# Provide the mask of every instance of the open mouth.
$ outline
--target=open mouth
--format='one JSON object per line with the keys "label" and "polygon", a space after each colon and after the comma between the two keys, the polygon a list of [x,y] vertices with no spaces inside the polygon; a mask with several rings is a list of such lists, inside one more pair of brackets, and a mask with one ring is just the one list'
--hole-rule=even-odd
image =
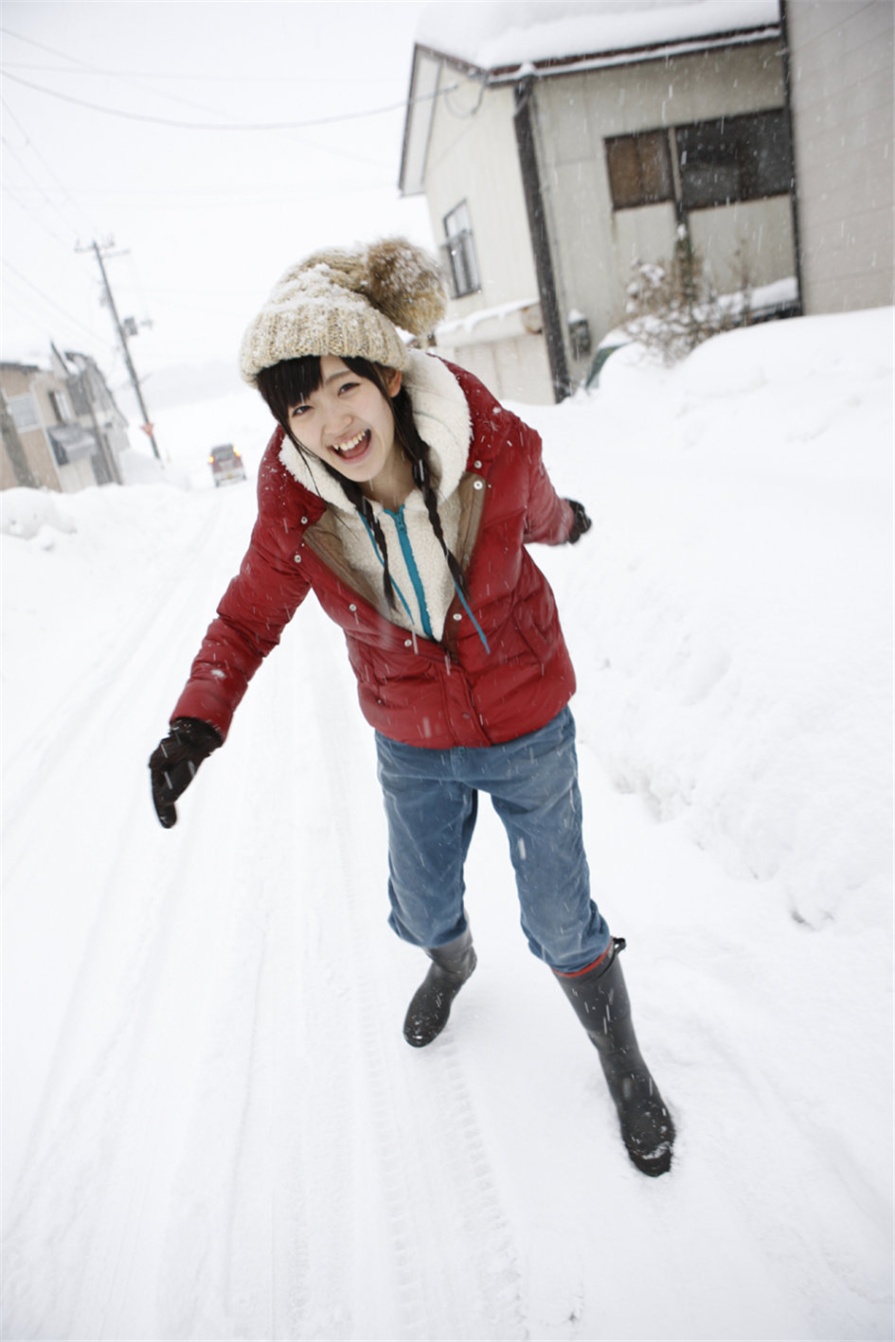
{"label": "open mouth", "polygon": [[358,434],[352,439],[338,445],[333,444],[332,449],[343,461],[350,462],[361,458],[366,452],[370,444],[371,433],[369,429]]}

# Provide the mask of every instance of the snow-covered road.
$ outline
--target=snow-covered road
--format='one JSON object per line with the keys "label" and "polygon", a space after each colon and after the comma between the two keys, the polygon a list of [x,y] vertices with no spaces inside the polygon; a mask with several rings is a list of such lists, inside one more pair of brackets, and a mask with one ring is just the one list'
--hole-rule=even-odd
{"label": "snow-covered road", "polygon": [[[589,850],[598,895],[615,932],[627,936],[626,970],[641,1040],[679,1126],[678,1156],[670,1177],[648,1181],[627,1162],[595,1055],[548,972],[529,955],[520,931],[504,835],[484,807],[467,873],[480,968],[457,1002],[449,1029],[429,1050],[409,1050],[400,1035],[405,1006],[426,964],[385,926],[385,840],[370,731],[361,720],[340,635],[308,601],[251,688],[226,747],[205,764],[170,833],[156,824],[145,767],[217,599],[240,557],[254,513],[251,484],[218,491],[148,483],[57,500],[17,500],[4,542],[4,1338],[585,1339],[883,1338],[891,1336],[891,1023],[888,881],[864,872],[825,917],[816,876],[788,821],[813,845],[812,812],[779,762],[768,784],[756,738],[755,686],[768,662],[781,665],[767,733],[791,725],[788,664],[772,611],[764,652],[749,643],[718,535],[740,543],[692,439],[721,408],[710,396],[677,410],[695,480],[689,514],[656,524],[682,459],[654,457],[655,475],[642,477],[643,439],[609,386],[591,401],[537,412],[559,487],[592,501],[598,533],[574,549],[540,554],[571,626],[581,685],[575,705]],[[778,747],[786,759],[803,739],[819,791],[835,798],[835,776],[869,774],[862,808],[879,849],[878,762],[861,753],[882,666],[853,688],[852,720],[818,739],[819,685],[839,673],[830,662],[806,688],[813,726]],[[728,821],[747,785],[733,772],[706,789],[713,733],[751,769],[756,820],[738,849],[744,867],[757,850],[765,785],[781,821],[760,852],[788,854],[757,879],[722,858],[739,833]],[[654,665],[626,671],[628,704],[611,739],[604,706],[620,693],[611,677],[654,624],[653,649],[667,639],[679,600],[677,709]],[[879,489],[851,479],[846,525],[865,544]],[[761,521],[765,579],[790,479],[768,490]],[[779,527],[813,535],[810,488]],[[669,739],[692,776],[671,778],[660,754]],[[731,605],[715,624],[706,597],[717,589]],[[770,604],[787,624],[787,574]],[[607,447],[581,480],[595,433]],[[611,432],[624,422],[631,443],[610,451]],[[608,656],[600,601],[617,639]],[[859,370],[850,393],[873,400]],[[713,525],[694,527],[701,497]],[[680,721],[706,737],[684,739]],[[664,375],[651,396],[670,395]]]}

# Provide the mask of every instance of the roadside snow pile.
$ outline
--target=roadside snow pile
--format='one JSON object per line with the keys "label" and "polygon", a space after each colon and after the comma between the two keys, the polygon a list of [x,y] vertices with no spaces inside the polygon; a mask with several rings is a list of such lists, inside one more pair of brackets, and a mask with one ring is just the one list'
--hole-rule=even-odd
{"label": "roadside snow pile", "polygon": [[621,350],[606,364],[599,392],[547,412],[520,407],[544,432],[554,473],[566,493],[582,497],[594,516],[592,583],[559,594],[586,698],[577,715],[618,788],[638,792],[661,819],[681,818],[695,841],[713,853],[733,876],[776,882],[795,916],[813,924],[849,914],[888,920],[891,804],[892,544],[892,311],[876,311],[759,326],[713,339],[670,374],[645,365],[636,349]]}
{"label": "roadside snow pile", "polygon": [[[76,529],[61,500],[62,496],[45,491],[22,488],[14,488],[0,492],[0,534],[30,540],[46,530],[70,534]],[[51,543],[51,537],[45,537],[47,544]]]}

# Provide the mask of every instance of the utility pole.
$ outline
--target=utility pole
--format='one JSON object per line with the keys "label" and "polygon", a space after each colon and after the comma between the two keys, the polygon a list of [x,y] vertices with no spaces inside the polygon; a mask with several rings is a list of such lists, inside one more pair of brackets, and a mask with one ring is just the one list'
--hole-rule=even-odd
{"label": "utility pole", "polygon": [[94,252],[99,267],[104,289],[106,301],[113,318],[128,372],[143,419],[142,427],[149,437],[156,459],[161,459],[154,435],[154,430],[144,400],[140,383],[129,350],[126,331],[119,317],[103,260],[102,252],[98,243],[94,240],[89,247],[79,247],[75,249],[82,252],[90,250]]}

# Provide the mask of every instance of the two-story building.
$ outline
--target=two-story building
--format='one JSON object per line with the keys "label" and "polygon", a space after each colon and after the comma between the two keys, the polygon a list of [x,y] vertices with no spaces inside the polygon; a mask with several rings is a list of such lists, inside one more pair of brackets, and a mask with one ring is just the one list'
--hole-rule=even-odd
{"label": "two-story building", "polygon": [[[453,288],[449,318],[436,333],[438,347],[482,377],[500,395],[531,402],[561,399],[587,376],[598,341],[625,319],[627,292],[636,263],[668,264],[683,228],[717,294],[766,290],[782,315],[803,311],[804,262],[798,222],[810,231],[820,193],[855,215],[871,187],[855,202],[855,167],[868,134],[839,107],[830,119],[843,135],[835,173],[822,178],[830,141],[811,124],[821,86],[845,104],[873,76],[863,96],[876,147],[891,128],[891,0],[700,0],[690,4],[596,3],[468,7],[462,25],[452,22],[448,5],[427,9],[414,54],[400,178],[403,194],[425,193]],[[885,263],[886,220],[879,215],[874,226],[879,265],[868,299],[891,302],[891,255]],[[793,143],[794,101],[796,138],[811,158],[812,198],[799,198]],[[888,239],[891,252],[891,156],[878,152],[880,175],[871,190],[878,204],[889,193]],[[796,64],[787,46],[787,9],[799,11],[794,28],[812,49]],[[849,29],[846,59],[827,10]],[[809,260],[823,265],[822,228]],[[848,264],[864,265],[853,245]],[[883,86],[888,71],[888,123]]]}
{"label": "two-story building", "polygon": [[0,490],[19,485],[70,492],[94,485],[121,481],[120,454],[129,447],[125,418],[119,410],[99,368],[90,356],[72,352],[61,353],[53,346],[49,368],[9,362],[0,363],[0,388],[11,423],[5,433],[0,428]]}

